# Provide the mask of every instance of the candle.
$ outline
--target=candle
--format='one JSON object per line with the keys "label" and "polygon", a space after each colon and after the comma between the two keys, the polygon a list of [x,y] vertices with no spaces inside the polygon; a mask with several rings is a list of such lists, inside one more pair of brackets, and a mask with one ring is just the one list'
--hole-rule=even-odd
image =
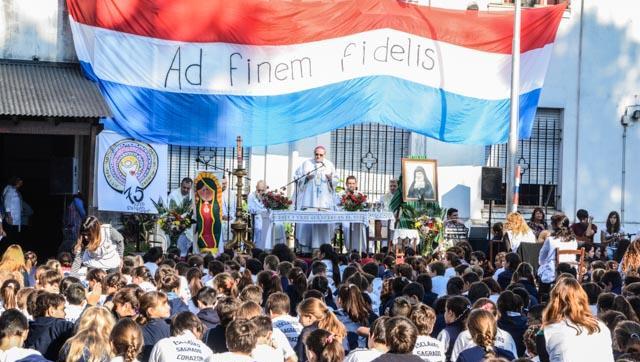
{"label": "candle", "polygon": [[242,162],[242,140],[240,136],[237,136],[237,141],[236,139],[237,147],[237,157],[238,165],[240,166]]}

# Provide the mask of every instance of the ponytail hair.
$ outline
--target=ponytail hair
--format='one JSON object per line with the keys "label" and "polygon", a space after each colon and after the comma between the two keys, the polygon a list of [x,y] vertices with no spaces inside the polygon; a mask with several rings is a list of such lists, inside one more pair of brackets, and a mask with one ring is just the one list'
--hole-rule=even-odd
{"label": "ponytail hair", "polygon": [[368,326],[368,321],[371,311],[370,307],[365,301],[360,290],[356,285],[352,284],[347,285],[343,284],[338,291],[338,297],[342,308],[353,322],[363,325]]}
{"label": "ponytail hair", "polygon": [[138,266],[133,269],[131,273],[131,277],[136,277],[142,280],[150,283],[155,285],[155,281],[148,268],[144,266]]}
{"label": "ponytail hair", "polygon": [[332,244],[322,244],[319,249],[322,256],[324,254],[324,258],[330,260],[332,265],[332,278],[336,286],[340,284],[341,278],[340,280],[339,259],[338,254],[334,250]]}
{"label": "ponytail hair", "polygon": [[497,331],[497,322],[493,313],[483,309],[476,309],[471,312],[467,321],[467,329],[468,329],[472,339],[479,347],[483,348],[485,352],[484,358],[496,357],[496,353],[494,343]]}
{"label": "ponytail hair", "polygon": [[345,354],[342,344],[339,338],[327,330],[321,329],[317,329],[309,334],[304,341],[305,347],[315,355],[315,361],[320,362],[339,362],[344,360]]}
{"label": "ponytail hair", "polygon": [[297,293],[301,296],[306,292],[308,288],[308,284],[306,276],[303,270],[299,267],[294,267],[288,273],[287,277],[290,281],[290,283],[294,288]]}
{"label": "ponytail hair", "polygon": [[279,276],[276,272],[270,271],[260,271],[257,276],[257,284],[262,288],[263,292],[263,300],[262,304],[264,305],[269,295],[276,292],[282,292],[282,284]]}
{"label": "ponytail hair", "polygon": [[565,214],[560,213],[555,215],[551,217],[551,226],[553,231],[552,236],[560,239],[563,241],[568,241],[576,238],[573,232],[570,227],[570,222]]}
{"label": "ponytail hair", "polygon": [[168,301],[168,298],[166,294],[161,292],[148,292],[141,296],[139,300],[140,306],[139,315],[136,320],[141,326],[147,324],[150,318],[148,314],[148,309],[157,307],[157,306]]}
{"label": "ponytail hair", "polygon": [[458,296],[453,296],[448,298],[446,302],[446,310],[450,310],[456,317],[455,321],[464,321],[464,320],[469,312],[471,307],[470,301],[466,297]]}
{"label": "ponytail hair", "polygon": [[142,349],[143,339],[141,328],[130,318],[123,318],[116,323],[111,332],[110,337],[110,341],[114,354],[122,357],[124,362],[135,362]]}
{"label": "ponytail hair", "polygon": [[14,279],[9,279],[3,282],[0,288],[0,297],[2,300],[4,310],[13,309],[17,309],[17,301],[16,297],[18,292],[20,289],[20,285],[18,281]]}
{"label": "ponytail hair", "polygon": [[297,311],[299,316],[305,315],[313,317],[318,322],[318,328],[328,331],[336,336],[341,341],[345,338],[347,333],[344,325],[340,322],[332,311],[330,311],[323,301],[315,298],[306,298],[298,306]]}

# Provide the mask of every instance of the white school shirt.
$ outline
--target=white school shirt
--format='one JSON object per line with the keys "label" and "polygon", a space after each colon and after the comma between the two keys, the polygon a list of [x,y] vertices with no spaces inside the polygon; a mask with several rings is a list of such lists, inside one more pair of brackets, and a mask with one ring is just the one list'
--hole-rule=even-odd
{"label": "white school shirt", "polygon": [[[254,358],[250,356],[242,355],[231,352],[226,352],[222,353],[214,354],[214,361],[217,362],[264,362],[262,361],[258,361],[254,359]],[[272,362],[270,361],[265,361],[268,362]]]}
{"label": "white school shirt", "polygon": [[[417,339],[412,353],[417,356],[421,358],[424,362],[445,362],[446,357],[445,352],[444,344],[443,342],[429,336],[419,335]],[[451,360],[455,361],[454,359]]]}
{"label": "white school shirt", "polygon": [[148,362],[164,362],[187,361],[214,362],[214,355],[210,348],[203,342],[196,338],[196,337],[191,331],[184,331],[181,335],[172,337],[164,338],[157,342],[153,348]]}
{"label": "white school shirt", "polygon": [[350,352],[346,357],[344,361],[347,362],[369,362],[381,356],[384,352],[374,349],[359,348]]}
{"label": "white school shirt", "polygon": [[65,320],[69,321],[70,322],[75,323],[80,317],[85,308],[85,304],[79,305],[74,305],[68,303],[68,301],[65,305]]}
{"label": "white school shirt", "polygon": [[439,276],[439,275],[432,278],[432,292],[438,295],[438,297],[441,297],[447,294],[447,286],[448,280],[449,279],[444,276]]}
{"label": "white school shirt", "polygon": [[297,318],[286,314],[277,317],[272,318],[272,324],[273,330],[280,330],[286,337],[290,346],[294,349],[296,345],[303,327]]}
{"label": "white school shirt", "polygon": [[279,351],[269,345],[259,344],[252,350],[251,357],[257,361],[274,362],[281,362],[285,360],[284,356],[281,351]]}
{"label": "white school shirt", "polygon": [[[585,328],[576,326],[571,322],[567,320],[562,321],[548,325],[544,327],[544,334],[546,349],[548,353],[550,361],[559,362],[587,361],[610,362],[614,362],[611,334],[609,328],[602,322],[598,320],[598,324],[600,331],[589,335]],[[576,330],[581,331],[578,335]]]}
{"label": "white school shirt", "polygon": [[[552,283],[555,279],[555,266],[556,248],[563,250],[574,250],[578,247],[577,242],[575,239],[567,241],[562,241],[562,239],[554,237],[550,237],[545,240],[539,254],[539,265],[538,274],[542,282],[547,283]],[[568,262],[575,261],[575,255],[560,255],[560,262]]]}
{"label": "white school shirt", "polygon": [[[451,360],[456,361],[459,354],[463,351],[470,348],[471,348],[477,345],[472,339],[470,332],[467,329],[459,334],[452,351]],[[511,352],[515,356],[517,356],[517,351],[515,342],[511,335],[507,332],[499,328],[497,330],[495,344],[496,347],[504,349]]]}
{"label": "white school shirt", "polygon": [[512,231],[507,231],[507,235],[508,235],[511,246],[512,252],[516,253],[521,243],[536,243],[537,239],[534,233],[529,229],[526,233],[522,234],[518,234],[514,235]]}
{"label": "white school shirt", "polygon": [[283,355],[285,359],[296,355],[296,354],[292,346],[291,346],[287,337],[280,329],[273,329],[272,334],[272,341],[274,346],[277,351]]}
{"label": "white school shirt", "polygon": [[20,360],[32,355],[41,355],[41,353],[36,350],[32,349],[23,348],[17,347],[13,347],[5,351],[0,350],[0,362],[12,362]]}

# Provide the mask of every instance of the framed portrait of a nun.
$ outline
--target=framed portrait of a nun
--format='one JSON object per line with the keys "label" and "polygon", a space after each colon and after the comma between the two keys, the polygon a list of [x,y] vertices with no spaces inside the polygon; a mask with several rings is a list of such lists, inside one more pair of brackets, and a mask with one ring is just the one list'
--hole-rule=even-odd
{"label": "framed portrait of a nun", "polygon": [[404,201],[417,201],[421,199],[428,201],[437,202],[438,198],[437,177],[437,160],[402,158],[402,167],[403,197]]}

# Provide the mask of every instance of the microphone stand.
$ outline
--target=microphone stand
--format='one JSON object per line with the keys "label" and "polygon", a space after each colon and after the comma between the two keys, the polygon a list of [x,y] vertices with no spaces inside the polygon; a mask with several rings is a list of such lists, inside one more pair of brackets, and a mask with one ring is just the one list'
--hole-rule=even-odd
{"label": "microphone stand", "polygon": [[[325,167],[325,165],[323,161],[319,166],[317,166],[312,170],[308,172],[297,178],[295,178],[291,181],[280,188],[280,189],[284,191],[290,185],[295,183],[294,200],[296,210],[298,207],[298,181],[308,176],[318,170]],[[297,224],[298,223],[294,224],[294,230],[297,230]],[[295,235],[294,236],[294,240],[296,240]],[[294,247],[294,251],[296,249],[295,245]],[[297,245],[297,240],[296,243]]]}
{"label": "microphone stand", "polygon": [[294,200],[296,209],[298,206],[298,191],[297,182],[302,179],[308,176],[318,170],[326,166],[325,165],[324,163],[320,163],[322,164],[316,167],[312,170],[308,172],[297,178],[295,178],[291,181],[280,188],[280,189],[284,191],[290,185],[296,183],[295,192]]}

